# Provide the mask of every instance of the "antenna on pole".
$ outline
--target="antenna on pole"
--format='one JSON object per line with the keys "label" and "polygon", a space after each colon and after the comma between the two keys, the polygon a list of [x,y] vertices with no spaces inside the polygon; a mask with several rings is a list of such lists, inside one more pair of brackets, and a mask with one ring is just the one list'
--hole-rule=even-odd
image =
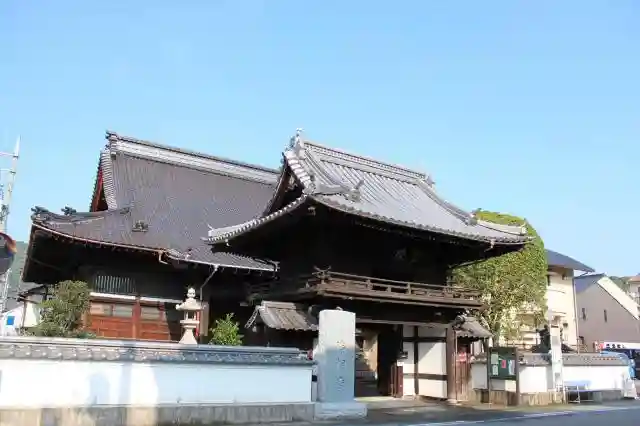
{"label": "antenna on pole", "polygon": [[[13,152],[0,152],[0,159],[10,157],[11,159],[10,168],[0,168],[0,232],[6,233],[8,218],[10,211],[10,204],[14,187],[15,180],[17,172],[17,165],[19,157],[21,138],[18,136]],[[11,271],[9,268],[5,273],[0,275],[0,313],[5,310],[9,287],[9,276]]]}

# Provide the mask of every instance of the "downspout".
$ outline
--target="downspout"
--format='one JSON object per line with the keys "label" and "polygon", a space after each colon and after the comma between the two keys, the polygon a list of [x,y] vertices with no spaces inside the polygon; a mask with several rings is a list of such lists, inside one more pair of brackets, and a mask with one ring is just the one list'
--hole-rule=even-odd
{"label": "downspout", "polygon": [[[575,276],[572,276],[572,287],[574,306],[574,321],[576,333],[577,343],[577,353],[580,354],[580,339],[579,326],[578,311],[577,298],[575,284]],[[577,277],[581,277],[589,274],[588,272],[584,272]]]}
{"label": "downspout", "polygon": [[[218,270],[220,265],[214,263],[211,272],[200,287],[198,291],[199,295],[200,303],[203,303],[203,291],[204,287],[208,284],[211,279]],[[198,328],[198,335],[199,333],[198,339],[201,343],[202,337],[203,339],[204,334],[203,330],[200,330],[201,325],[202,327],[203,321],[200,317],[200,324]],[[204,315],[205,311],[200,311],[200,315]],[[207,315],[211,312],[207,309]],[[208,328],[208,318],[206,322]]]}
{"label": "downspout", "polygon": [[217,264],[213,264],[213,267],[211,272],[204,282],[199,288],[199,294],[200,302],[204,301],[203,300],[203,291],[204,287],[208,284],[210,280],[213,276],[218,270],[220,265]]}
{"label": "downspout", "polygon": [[27,307],[28,299],[27,301],[28,296],[23,299],[21,326],[20,327],[21,330],[24,330],[25,323],[27,312]]}

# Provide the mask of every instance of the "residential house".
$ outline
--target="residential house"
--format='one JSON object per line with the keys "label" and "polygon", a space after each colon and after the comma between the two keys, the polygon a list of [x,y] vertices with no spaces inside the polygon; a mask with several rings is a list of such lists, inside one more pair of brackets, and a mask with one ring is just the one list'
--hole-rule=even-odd
{"label": "residential house", "polygon": [[636,301],[636,303],[640,305],[640,273],[636,275],[627,279],[626,282],[628,286],[628,292],[631,297]]}
{"label": "residential house", "polygon": [[605,341],[640,342],[640,323],[637,303],[623,290],[604,274],[592,274],[575,278],[576,288],[576,297],[578,317],[578,334],[580,342],[592,350],[594,343]]}
{"label": "residential house", "polygon": [[[553,325],[560,327],[562,331],[563,343],[574,348],[578,343],[578,339],[576,315],[576,303],[574,287],[575,271],[590,273],[595,272],[592,268],[566,255],[550,250],[546,250],[548,266],[546,299],[548,311],[547,320]],[[512,342],[528,348],[539,343],[538,330],[540,326],[529,314],[521,315],[520,341]]]}

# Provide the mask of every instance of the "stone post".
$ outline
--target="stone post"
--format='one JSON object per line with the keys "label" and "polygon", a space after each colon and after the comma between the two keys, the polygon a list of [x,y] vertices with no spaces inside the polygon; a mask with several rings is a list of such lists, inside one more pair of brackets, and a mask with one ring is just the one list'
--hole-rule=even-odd
{"label": "stone post", "polygon": [[316,406],[315,415],[317,419],[356,418],[366,417],[367,408],[365,404],[354,401],[355,375],[355,324],[356,318],[354,313],[340,310],[322,310],[319,315],[318,345],[316,351],[318,387],[318,402]]}
{"label": "stone post", "polygon": [[563,375],[563,358],[562,349],[561,330],[557,325],[552,325],[549,330],[549,352],[551,356],[551,365],[553,389],[555,391],[559,391],[563,389],[563,384],[564,380]]}

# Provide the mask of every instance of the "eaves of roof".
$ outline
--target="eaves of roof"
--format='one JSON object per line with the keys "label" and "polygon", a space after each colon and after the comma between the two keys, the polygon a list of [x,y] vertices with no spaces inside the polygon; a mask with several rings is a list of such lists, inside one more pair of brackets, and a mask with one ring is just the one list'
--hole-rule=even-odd
{"label": "eaves of roof", "polygon": [[[180,262],[213,266],[227,268],[273,272],[277,271],[277,263],[243,256],[228,252],[212,252],[210,248],[203,244],[193,247],[186,251],[182,251],[160,246],[152,246],[138,241],[134,242],[130,240],[125,242],[120,238],[110,238],[96,228],[104,225],[112,227],[113,223],[106,225],[113,211],[102,212],[92,215],[88,222],[77,218],[69,218],[65,220],[45,219],[46,215],[52,218],[59,215],[45,211],[40,211],[34,215],[32,226],[36,229],[52,235],[99,247],[111,247],[153,253],[157,255],[159,260],[172,260]],[[122,209],[125,211],[119,213],[126,215],[128,209]],[[108,213],[100,217],[99,213]]]}

